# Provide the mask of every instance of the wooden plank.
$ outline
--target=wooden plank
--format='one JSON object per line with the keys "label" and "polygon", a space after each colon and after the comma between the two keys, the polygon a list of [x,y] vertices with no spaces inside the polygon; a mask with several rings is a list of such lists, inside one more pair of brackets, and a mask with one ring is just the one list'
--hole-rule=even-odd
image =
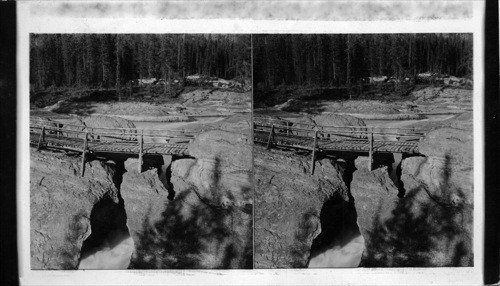
{"label": "wooden plank", "polygon": [[369,166],[368,167],[369,171],[372,171],[373,159],[373,128],[372,128],[370,133],[369,140],[369,163],[368,161]]}
{"label": "wooden plank", "polygon": [[314,173],[315,163],[315,157],[317,141],[317,137],[318,131],[316,130],[314,134],[314,140],[312,152],[312,156],[311,161],[312,159],[311,166],[311,175],[315,174]]}
{"label": "wooden plank", "polygon": [[143,130],[141,130],[141,132],[139,140],[139,161],[138,172],[140,173],[142,172],[143,158],[143,149],[144,145],[143,138]]}
{"label": "wooden plank", "polygon": [[85,168],[86,153],[88,146],[87,147],[88,141],[88,132],[86,132],[85,135],[84,143],[82,153],[82,159],[81,174],[82,178],[84,176]]}

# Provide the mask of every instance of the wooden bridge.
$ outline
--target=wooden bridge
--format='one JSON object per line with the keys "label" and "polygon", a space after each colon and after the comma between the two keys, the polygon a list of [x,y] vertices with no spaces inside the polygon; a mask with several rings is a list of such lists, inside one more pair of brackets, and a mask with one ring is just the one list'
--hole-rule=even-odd
{"label": "wooden bridge", "polygon": [[314,165],[316,152],[328,153],[341,151],[343,152],[368,153],[369,157],[369,170],[372,170],[373,160],[373,155],[375,152],[382,153],[398,153],[414,155],[419,155],[418,143],[425,135],[425,131],[412,128],[400,128],[357,126],[320,126],[304,123],[291,122],[291,121],[267,117],[255,116],[253,121],[254,139],[255,143],[266,145],[268,149],[272,147],[296,149],[308,150],[312,152],[312,163],[311,173],[314,173]]}
{"label": "wooden bridge", "polygon": [[112,154],[121,154],[132,157],[138,156],[139,160],[139,172],[142,172],[143,158],[146,155],[166,155],[189,156],[188,145],[194,138],[194,134],[190,134],[183,131],[155,130],[147,130],[147,134],[144,130],[132,128],[99,128],[80,125],[67,124],[43,119],[37,119],[30,122],[30,145],[36,146],[38,151],[42,148],[75,152],[82,154],[82,176],[84,175],[85,167],[85,162],[88,155],[99,155],[104,156]]}

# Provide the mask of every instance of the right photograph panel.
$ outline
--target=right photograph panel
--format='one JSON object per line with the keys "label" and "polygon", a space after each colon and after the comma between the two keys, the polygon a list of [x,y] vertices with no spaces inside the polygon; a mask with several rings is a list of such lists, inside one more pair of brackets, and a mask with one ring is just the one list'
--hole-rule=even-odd
{"label": "right photograph panel", "polygon": [[473,89],[473,73],[472,34],[253,34],[253,116],[255,191],[254,212],[254,268],[413,267],[454,267],[473,266]]}

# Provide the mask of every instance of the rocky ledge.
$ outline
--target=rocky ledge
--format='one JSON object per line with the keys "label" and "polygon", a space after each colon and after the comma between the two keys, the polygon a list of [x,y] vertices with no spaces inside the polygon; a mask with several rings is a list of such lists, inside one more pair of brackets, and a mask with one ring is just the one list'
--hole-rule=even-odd
{"label": "rocky ledge", "polygon": [[164,166],[157,168],[153,168],[139,174],[135,159],[130,159],[125,163],[127,171],[124,175],[121,191],[128,217],[127,223],[137,249],[132,257],[131,268],[165,269],[174,268],[252,268],[252,211],[253,200],[251,182],[251,145],[248,137],[241,134],[218,130],[212,130],[199,135],[189,147],[190,155],[195,158],[164,158]]}
{"label": "rocky ledge", "polygon": [[354,173],[351,188],[358,214],[358,222],[366,243],[366,250],[363,256],[362,265],[368,267],[436,267],[445,266],[452,267],[473,265],[472,235],[473,231],[473,178],[472,131],[452,128],[441,128],[430,132],[423,141],[419,143],[419,150],[424,156],[404,158],[398,171],[401,180],[397,186],[389,177],[387,167],[381,167],[369,172],[362,163]]}
{"label": "rocky ledge", "polygon": [[[325,205],[334,198],[341,202],[348,202],[349,198],[346,185],[344,183],[344,169],[341,164],[328,159],[323,159],[316,162],[314,175],[311,175],[310,157],[272,150],[265,150],[265,147],[254,146],[255,193],[255,252],[255,268],[285,268],[306,267],[312,254],[311,249],[314,240],[322,231],[321,213]],[[325,241],[322,246],[329,243]]]}
{"label": "rocky ledge", "polygon": [[30,203],[31,269],[76,269],[79,263],[81,250],[85,240],[94,235],[107,235],[99,232],[103,230],[110,231],[119,227],[120,221],[124,218],[117,215],[120,202],[119,191],[115,185],[117,172],[115,163],[110,162],[94,161],[87,163],[85,177],[80,176],[81,161],[80,157],[71,157],[61,153],[31,151],[30,178]]}
{"label": "rocky ledge", "polygon": [[[32,150],[31,157],[30,195],[31,209],[31,269],[77,269],[84,258],[85,269],[112,262],[121,267],[154,269],[191,268],[252,268],[253,199],[251,141],[246,135],[227,128],[202,131],[188,148],[191,157],[179,157],[165,156],[161,158],[145,156],[144,170],[139,172],[137,159],[115,156],[112,161],[101,161],[93,159],[86,163],[85,177],[81,177],[81,156],[74,154]],[[124,257],[114,258],[115,262],[102,261],[97,254],[105,248],[109,249],[107,256],[113,255],[113,248],[132,237],[134,248]]]}

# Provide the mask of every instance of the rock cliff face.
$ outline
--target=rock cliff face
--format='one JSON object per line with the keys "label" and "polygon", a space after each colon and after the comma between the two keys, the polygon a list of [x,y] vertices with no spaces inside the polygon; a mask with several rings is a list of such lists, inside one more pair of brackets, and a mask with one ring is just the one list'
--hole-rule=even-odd
{"label": "rock cliff face", "polygon": [[343,170],[338,164],[327,159],[317,160],[314,175],[310,175],[310,157],[300,156],[274,150],[266,150],[260,146],[254,146],[255,193],[255,231],[254,235],[255,245],[255,268],[283,268],[306,267],[311,254],[311,246],[314,238],[322,232],[320,218],[320,214],[325,204],[336,196],[342,201],[349,201],[347,190],[343,178]]}
{"label": "rock cliff face", "polygon": [[473,181],[472,176],[472,131],[450,128],[442,128],[430,132],[423,141],[419,143],[419,150],[426,157],[412,157],[403,159],[401,166],[401,185],[398,189],[389,178],[386,167],[381,167],[370,172],[357,165],[358,170],[354,172],[351,191],[355,201],[361,231],[366,241],[366,249],[362,262],[363,266],[385,267],[472,266],[473,261],[472,244]]}
{"label": "rock cliff face", "polygon": [[383,221],[390,216],[390,212],[394,207],[398,200],[398,189],[390,178],[385,166],[376,169],[372,171],[368,170],[365,160],[366,157],[359,157],[356,161],[356,166],[357,170],[353,173],[353,178],[351,184],[351,193],[355,200],[355,204],[358,215],[357,221],[362,235],[363,235],[366,244],[370,245],[372,226],[379,221]]}
{"label": "rock cliff face", "polygon": [[[123,196],[128,217],[128,223],[136,248],[131,264],[131,268],[250,268],[252,264],[252,211],[253,197],[251,185],[251,142],[248,137],[237,133],[219,130],[213,130],[198,135],[196,139],[189,147],[190,155],[195,158],[174,159],[170,166],[146,171],[139,174],[132,160],[126,164],[127,171],[124,175],[121,191]],[[161,169],[165,169],[166,174],[161,174]]]}
{"label": "rock cliff face", "polygon": [[[80,158],[70,157],[62,154],[41,152],[31,151],[30,179],[30,201],[31,269],[76,269],[78,265],[82,246],[90,234],[102,231],[90,225],[98,211],[104,216],[111,214],[98,209],[100,204],[119,205],[119,193],[115,185],[116,177],[115,164],[96,161],[87,163],[84,177],[80,177]],[[108,228],[113,227],[115,221],[108,221]]]}
{"label": "rock cliff face", "polygon": [[472,244],[473,222],[473,137],[471,130],[463,130],[452,128],[442,128],[430,132],[419,145],[420,152],[427,157],[414,157],[403,160],[401,179],[404,185],[407,197],[415,197],[413,208],[416,217],[425,217],[429,227],[427,231],[434,247],[431,251],[430,260],[432,265],[441,266],[473,266],[473,248]]}
{"label": "rock cliff face", "polygon": [[[80,177],[80,157],[54,152],[33,152],[31,159],[31,205],[32,269],[67,269],[103,267],[118,267],[162,269],[177,268],[250,268],[252,264],[252,223],[253,201],[251,139],[242,134],[250,125],[239,116],[201,130],[195,141],[188,146],[192,158],[181,158],[169,156],[145,158],[146,169],[139,173],[138,160],[114,156],[115,162],[103,162],[95,160],[86,163],[85,178]],[[91,121],[84,121],[86,125],[123,124],[127,123],[95,116]],[[129,228],[134,247],[130,265],[126,262],[130,257]],[[116,258],[117,247],[128,252]],[[111,256],[113,261],[102,261]]]}

